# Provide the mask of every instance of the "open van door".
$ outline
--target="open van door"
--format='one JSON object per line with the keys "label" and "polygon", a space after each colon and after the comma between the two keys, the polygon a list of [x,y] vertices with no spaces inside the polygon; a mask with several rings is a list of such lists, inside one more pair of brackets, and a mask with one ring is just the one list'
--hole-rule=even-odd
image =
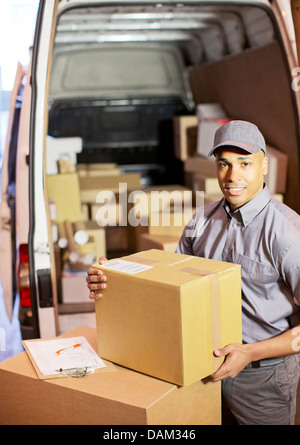
{"label": "open van door", "polygon": [[51,271],[51,264],[48,227],[48,218],[44,195],[45,191],[44,170],[44,156],[45,136],[47,132],[47,109],[49,58],[52,37],[55,24],[55,12],[58,4],[58,0],[40,0],[33,48],[32,61],[31,86],[32,87],[29,138],[29,219],[28,252],[30,288],[30,294],[34,333],[35,337],[50,337],[56,335],[55,292],[56,287],[53,283],[55,279]]}
{"label": "open van door", "polygon": [[15,80],[10,99],[10,110],[6,143],[1,172],[1,191],[0,214],[0,250],[1,254],[0,271],[0,277],[7,316],[11,319],[13,310],[15,289],[13,272],[11,266],[14,262],[15,258],[15,242],[14,229],[15,203],[16,195],[15,191],[16,185],[16,156],[18,132],[22,99],[21,93],[22,83],[25,74],[25,70],[19,62],[17,69]]}

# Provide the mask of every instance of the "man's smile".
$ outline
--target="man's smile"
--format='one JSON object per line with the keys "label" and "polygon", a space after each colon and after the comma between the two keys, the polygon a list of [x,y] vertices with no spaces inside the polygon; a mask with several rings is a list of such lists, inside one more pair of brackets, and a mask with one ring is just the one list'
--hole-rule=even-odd
{"label": "man's smile", "polygon": [[243,186],[225,185],[225,187],[224,188],[227,193],[233,196],[237,196],[241,194],[245,189],[247,187]]}

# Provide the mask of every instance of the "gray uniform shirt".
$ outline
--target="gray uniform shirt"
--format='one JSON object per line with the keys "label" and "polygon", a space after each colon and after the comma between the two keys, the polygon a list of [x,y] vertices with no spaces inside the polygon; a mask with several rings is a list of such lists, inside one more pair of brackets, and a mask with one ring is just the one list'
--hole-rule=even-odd
{"label": "gray uniform shirt", "polygon": [[250,343],[266,339],[281,333],[289,328],[287,317],[299,310],[300,298],[300,216],[285,205],[271,197],[269,190],[266,185],[263,190],[249,202],[233,212],[224,198],[217,202],[198,208],[193,218],[187,225],[180,240],[176,252],[240,264],[242,271],[242,311],[243,341]]}

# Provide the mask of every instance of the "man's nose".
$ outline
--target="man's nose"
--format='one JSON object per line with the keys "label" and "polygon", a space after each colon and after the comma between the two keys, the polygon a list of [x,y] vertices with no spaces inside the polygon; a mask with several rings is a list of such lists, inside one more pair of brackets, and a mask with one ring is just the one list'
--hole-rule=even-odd
{"label": "man's nose", "polygon": [[231,182],[235,182],[240,180],[241,179],[241,175],[240,168],[237,166],[230,166],[227,173],[227,180]]}

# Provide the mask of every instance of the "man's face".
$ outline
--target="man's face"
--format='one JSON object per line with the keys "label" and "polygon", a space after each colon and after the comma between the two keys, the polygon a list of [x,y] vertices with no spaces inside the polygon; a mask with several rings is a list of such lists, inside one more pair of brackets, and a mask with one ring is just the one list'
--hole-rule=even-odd
{"label": "man's face", "polygon": [[267,173],[268,169],[268,160],[262,151],[254,154],[251,154],[241,149],[234,147],[225,147],[217,150],[216,155],[217,174],[220,187],[232,210],[239,208],[250,200],[260,192],[263,187],[264,177]]}

